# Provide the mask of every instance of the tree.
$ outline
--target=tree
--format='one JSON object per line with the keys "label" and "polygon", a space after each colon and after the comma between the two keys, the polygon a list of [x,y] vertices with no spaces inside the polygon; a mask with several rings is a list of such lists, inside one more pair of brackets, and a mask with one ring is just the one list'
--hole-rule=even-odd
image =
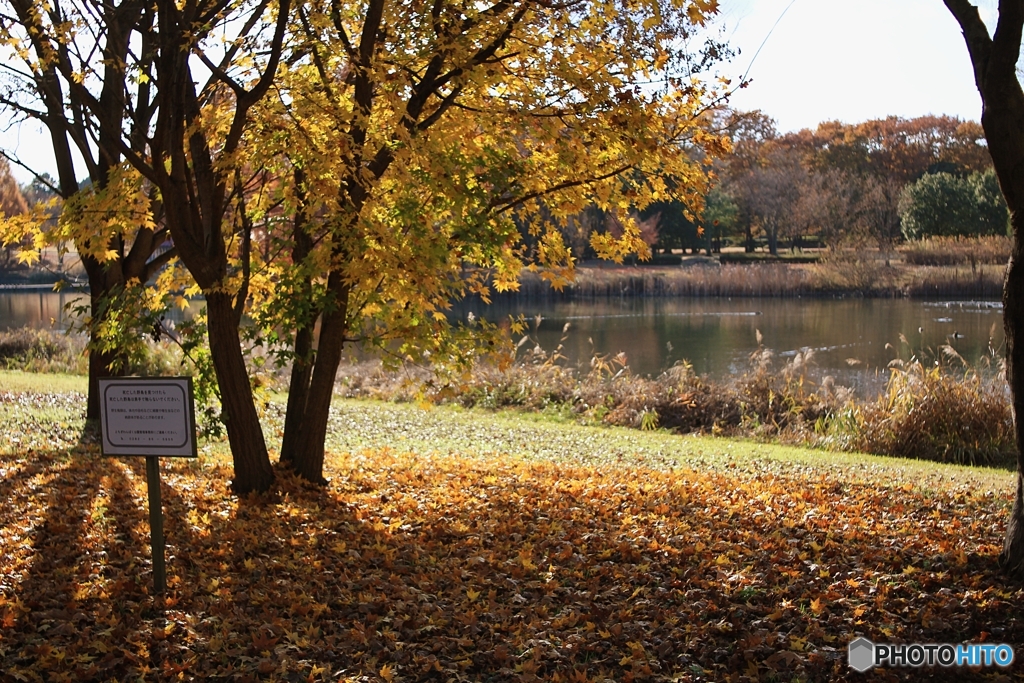
{"label": "tree", "polygon": [[[14,178],[11,172],[10,166],[6,159],[0,158],[0,215],[7,217],[23,214],[28,211],[28,204],[24,195]],[[4,263],[9,264],[13,258],[14,245],[5,244]]]}
{"label": "tree", "polygon": [[730,138],[732,145],[731,153],[719,163],[723,189],[731,196],[736,207],[736,224],[742,227],[745,239],[745,250],[753,253],[755,246],[753,233],[754,219],[751,203],[754,197],[749,180],[751,174],[755,168],[764,164],[764,157],[769,143],[778,137],[775,121],[760,111],[746,112],[727,111],[722,112],[719,128]]}
{"label": "tree", "polygon": [[[0,241],[14,244],[28,238],[36,244],[74,242],[90,284],[90,344],[87,419],[99,418],[98,378],[127,370],[126,350],[102,338],[104,329],[110,329],[111,315],[130,283],[144,283],[175,256],[173,249],[157,252],[168,235],[151,221],[152,208],[144,195],[139,203],[128,196],[146,192],[136,180],[120,172],[121,152],[116,144],[122,135],[129,137],[130,147],[140,154],[140,133],[148,128],[153,107],[147,75],[152,64],[150,54],[145,51],[128,67],[133,54],[130,36],[154,21],[144,2],[129,0],[119,2],[44,3],[33,0],[9,0],[0,34],[15,56],[5,64],[6,88],[0,92],[0,105],[16,119],[37,121],[47,129],[57,169],[57,179],[36,173],[36,182],[48,188],[82,215],[110,212],[103,220],[86,224],[67,217],[54,229],[46,229],[50,213],[41,210],[35,221],[7,222],[3,227]],[[83,159],[89,182],[82,191],[72,149]],[[142,216],[125,211],[142,207]],[[81,26],[93,26],[96,30],[77,30]],[[92,232],[101,222],[102,233]],[[139,335],[121,334],[121,340]]]}
{"label": "tree", "polygon": [[997,178],[1009,210],[1013,244],[1004,279],[1003,301],[1006,348],[1006,375],[1009,383],[1018,457],[1016,498],[1009,521],[1003,550],[998,559],[1006,572],[1017,577],[1024,577],[1024,124],[1024,94],[1016,71],[1024,27],[1024,0],[1000,0],[996,30],[990,34],[976,7],[968,0],[943,0],[960,25],[972,62],[976,84],[983,102],[981,121]]}
{"label": "tree", "polygon": [[796,211],[802,185],[806,182],[806,173],[796,155],[786,150],[776,149],[769,155],[764,164],[752,168],[746,179],[748,208],[756,224],[764,231],[767,238],[769,251],[773,256],[777,256],[779,239],[787,230],[791,231],[797,222]]}
{"label": "tree", "polygon": [[733,234],[738,221],[739,209],[733,197],[719,185],[714,185],[705,199],[705,208],[702,216],[707,240],[707,256],[714,252],[720,252],[724,238]]}
{"label": "tree", "polygon": [[661,201],[651,204],[639,215],[644,221],[655,221],[657,229],[657,247],[667,251],[674,249],[689,250],[695,251],[701,246],[700,231],[691,213],[683,203],[678,201],[668,202]]}
{"label": "tree", "polygon": [[975,199],[980,234],[993,235],[1006,235],[1009,231],[1009,211],[999,186],[994,169],[989,169],[982,173],[973,173],[966,179]]}
{"label": "tree", "polygon": [[[599,233],[590,239],[596,253],[612,258],[647,249],[631,212],[662,198],[695,198],[703,189],[705,173],[692,150],[711,156],[725,148],[721,139],[701,125],[703,113],[714,96],[699,80],[724,53],[713,41],[694,53],[682,48],[717,6],[712,0],[686,2],[498,2],[470,5],[439,0],[428,4],[372,0],[365,2],[306,3],[295,13],[287,69],[261,116],[261,141],[252,148],[263,166],[274,165],[293,184],[282,192],[296,219],[284,234],[280,253],[290,253],[297,269],[282,278],[287,300],[267,307],[278,327],[293,329],[294,361],[282,458],[308,479],[321,482],[328,411],[344,343],[372,342],[400,358],[429,352],[434,359],[456,357],[444,312],[453,297],[516,288],[519,271],[529,262],[555,283],[565,282],[574,260],[558,228],[590,207],[621,218],[622,237]],[[517,225],[530,231],[532,254],[522,251]]]}
{"label": "tree", "polygon": [[[150,155],[134,154],[123,139],[119,145],[132,165],[158,188],[165,207],[167,224],[181,259],[205,296],[210,351],[217,378],[235,470],[232,488],[238,494],[267,490],[274,480],[241,346],[239,328],[249,293],[252,228],[245,205],[243,142],[253,108],[270,89],[278,69],[290,8],[290,0],[280,0],[275,7],[267,0],[249,6],[202,0],[182,4],[169,0],[155,2],[156,30],[143,36],[156,54],[153,81],[157,91],[158,107],[152,132],[145,136]],[[213,74],[204,85],[198,84],[196,74],[202,70]],[[236,248],[238,261],[231,259]]]}
{"label": "tree", "polygon": [[963,236],[1005,234],[1007,222],[1006,206],[995,183],[995,174],[974,174],[965,178],[946,173],[928,174],[903,189],[899,204],[903,234],[908,240],[931,236]]}
{"label": "tree", "polygon": [[[799,196],[794,212],[794,221],[801,234],[816,233],[821,237],[822,243],[836,251],[845,240],[856,234],[859,218],[857,208],[860,188],[855,176],[836,168],[807,171],[799,188]],[[798,175],[794,180],[801,180]]]}
{"label": "tree", "polygon": [[886,266],[890,266],[890,255],[894,249],[896,242],[901,237],[901,220],[899,210],[899,201],[903,187],[894,177],[869,176],[862,177],[858,205],[858,211],[869,234],[874,237],[880,249],[885,255]]}
{"label": "tree", "polygon": [[[24,35],[9,37],[27,65],[23,87],[12,92],[4,104],[48,125],[57,162],[60,195],[66,198],[63,223],[71,229],[81,226],[76,243],[88,263],[93,310],[105,311],[95,297],[146,282],[174,254],[150,257],[169,233],[177,254],[205,296],[210,350],[235,466],[234,489],[239,494],[269,489],[273,476],[239,339],[239,327],[250,284],[251,223],[247,220],[241,150],[252,107],[267,93],[278,68],[289,12],[289,0],[231,3],[209,0],[190,2],[124,0],[119,4],[90,0],[62,4],[12,0],[17,22]],[[70,150],[73,143],[86,158],[92,184],[81,202]],[[17,96],[22,92],[34,92],[42,103],[38,108],[27,107]],[[152,208],[158,198],[165,227],[157,229]]]}
{"label": "tree", "polygon": [[983,140],[983,132],[977,123],[946,116],[925,116],[909,119],[892,116],[850,125],[836,121],[820,123],[815,130],[803,130],[779,137],[779,144],[797,150],[807,166],[817,170],[834,169],[856,176],[890,177],[902,184],[914,181],[926,173],[942,171],[961,173],[981,171],[991,166]]}

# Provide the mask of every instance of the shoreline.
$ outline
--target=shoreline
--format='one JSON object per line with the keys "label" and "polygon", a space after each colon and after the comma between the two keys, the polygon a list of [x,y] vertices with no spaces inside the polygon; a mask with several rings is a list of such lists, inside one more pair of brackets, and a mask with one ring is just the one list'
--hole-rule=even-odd
{"label": "shoreline", "polygon": [[[825,264],[778,261],[737,263],[721,263],[713,258],[693,256],[685,258],[680,265],[625,265],[596,262],[579,263],[576,267],[575,280],[558,291],[537,273],[524,270],[521,274],[519,290],[510,292],[491,292],[492,301],[545,300],[581,301],[636,298],[689,297],[702,298],[731,297],[767,298],[893,298],[929,300],[934,298],[1002,300],[1004,264],[917,265],[897,262],[887,266],[871,261],[853,261]],[[88,279],[43,278],[36,273],[23,278],[0,277],[0,292],[65,292],[88,293]],[[53,289],[63,282],[62,290]]]}

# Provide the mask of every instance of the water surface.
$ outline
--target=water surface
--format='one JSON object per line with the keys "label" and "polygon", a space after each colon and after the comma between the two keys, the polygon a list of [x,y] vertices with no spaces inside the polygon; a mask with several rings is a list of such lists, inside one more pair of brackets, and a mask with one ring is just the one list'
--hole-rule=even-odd
{"label": "water surface", "polygon": [[[818,375],[828,374],[863,393],[871,393],[885,382],[887,365],[895,358],[909,359],[912,355],[932,359],[948,344],[972,364],[978,362],[992,350],[1003,351],[1002,308],[997,301],[920,301],[881,299],[757,299],[681,298],[677,299],[611,300],[596,302],[551,302],[463,304],[456,313],[464,318],[470,311],[495,322],[520,313],[531,320],[530,346],[536,343],[549,352],[561,344],[568,363],[585,366],[593,356],[624,352],[630,368],[640,374],[656,375],[682,359],[691,363],[697,373],[719,379],[739,374],[750,368],[750,355],[759,349],[757,336],[760,331],[763,346],[776,352],[776,366],[811,348]],[[543,318],[535,332],[533,322],[538,314]]]}

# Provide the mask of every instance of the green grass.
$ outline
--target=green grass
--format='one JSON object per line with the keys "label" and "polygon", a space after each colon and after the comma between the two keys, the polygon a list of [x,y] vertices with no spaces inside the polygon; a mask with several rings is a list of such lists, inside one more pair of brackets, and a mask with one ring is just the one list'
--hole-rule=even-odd
{"label": "green grass", "polygon": [[[834,473],[842,471],[853,481],[883,481],[889,484],[898,482],[929,490],[965,483],[985,490],[1010,491],[1014,476],[1005,470],[962,466],[853,453],[841,453],[704,435],[676,435],[663,431],[645,432],[624,427],[607,427],[577,424],[558,416],[442,406],[424,408],[417,405],[348,400],[335,400],[327,446],[329,452],[354,452],[364,449],[389,448],[401,452],[448,453],[486,458],[514,457],[596,467],[649,467],[655,469],[737,470],[766,474],[811,469]],[[279,418],[266,419],[272,440]]]}
{"label": "green grass", "polygon": [[75,392],[86,393],[88,382],[85,376],[77,375],[50,373],[35,373],[16,370],[0,370],[0,391],[50,393],[64,393]]}
{"label": "green grass", "polygon": [[[327,453],[339,455],[376,448],[434,456],[448,454],[486,459],[514,458],[602,468],[643,467],[661,470],[685,469],[747,472],[758,477],[802,473],[840,474],[851,482],[903,483],[925,491],[960,486],[1006,494],[1012,490],[1013,474],[1005,470],[963,466],[852,453],[840,453],[721,437],[671,434],[663,430],[646,432],[624,427],[609,427],[580,424],[563,414],[467,409],[452,405],[423,407],[417,404],[335,398],[327,440]],[[0,371],[0,393],[9,392],[0,405],[0,432],[10,436],[0,449],[8,452],[29,449],[70,449],[76,444],[84,424],[85,377]],[[262,418],[268,445],[276,458],[284,417],[284,397],[276,393]],[[201,440],[202,458],[227,463],[230,458],[226,440]]]}

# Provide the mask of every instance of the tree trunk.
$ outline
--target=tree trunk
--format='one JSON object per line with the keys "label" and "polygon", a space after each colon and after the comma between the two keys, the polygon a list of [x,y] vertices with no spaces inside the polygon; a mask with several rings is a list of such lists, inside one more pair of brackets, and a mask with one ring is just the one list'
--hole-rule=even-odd
{"label": "tree trunk", "polygon": [[[116,350],[105,352],[99,350],[101,343],[99,332],[100,327],[109,312],[111,298],[115,293],[117,285],[111,271],[117,264],[104,265],[87,256],[81,259],[88,275],[90,291],[90,313],[88,363],[88,390],[86,410],[86,420],[100,420],[100,401],[98,379],[125,375],[126,369],[125,357]],[[110,369],[116,365],[116,369]]]}
{"label": "tree trunk", "polygon": [[301,432],[298,436],[298,446],[292,460],[293,469],[301,476],[309,481],[320,484],[326,483],[323,474],[324,453],[327,425],[336,376],[340,362],[347,328],[348,298],[349,290],[341,275],[335,271],[329,276],[328,287],[335,299],[327,304],[323,316],[319,342],[301,426]]}
{"label": "tree trunk", "polygon": [[[1021,241],[1015,238],[1013,253],[1008,265],[1004,281],[1004,327],[1007,352],[1006,361],[1006,373],[1011,391],[1011,404],[1017,449],[1017,484],[1016,497],[1009,521],[1003,550],[999,557],[999,562],[1004,571],[1014,576],[1024,576],[1024,459],[1021,455],[1024,451],[1024,263],[1021,259]],[[1014,216],[1022,216],[1015,212]]]}
{"label": "tree trunk", "polygon": [[209,292],[206,299],[210,348],[222,401],[222,409],[234,461],[234,478],[231,485],[234,492],[239,495],[268,490],[274,479],[264,438],[256,409],[238,334],[238,321],[231,295],[224,292]]}
{"label": "tree trunk", "polygon": [[[315,357],[313,346],[315,325],[318,315],[311,311],[305,320],[299,320],[295,336],[293,362],[290,379],[283,436],[280,455],[280,462],[293,466],[303,427],[303,421],[306,408]],[[298,206],[293,226],[292,264],[294,268],[303,268],[314,243],[308,232],[304,171],[298,166],[294,171],[294,180]],[[306,301],[312,300],[312,278],[307,274],[303,274],[296,296]]]}
{"label": "tree trunk", "polygon": [[1004,280],[1004,327],[1006,342],[1006,375],[1010,390],[1017,456],[1017,482],[1016,499],[1008,524],[1004,547],[999,557],[1000,566],[1006,573],[1024,579],[1024,94],[1016,72],[1024,26],[1024,0],[1000,1],[997,29],[990,34],[976,7],[967,0],[943,0],[960,25],[973,65],[975,80],[984,105],[981,120],[993,165],[1010,212],[1013,245]]}
{"label": "tree trunk", "polygon": [[314,364],[312,323],[299,326],[295,336],[293,366],[291,370],[284,428],[280,457],[281,462],[295,467],[296,455],[303,429],[303,419],[305,414]]}

